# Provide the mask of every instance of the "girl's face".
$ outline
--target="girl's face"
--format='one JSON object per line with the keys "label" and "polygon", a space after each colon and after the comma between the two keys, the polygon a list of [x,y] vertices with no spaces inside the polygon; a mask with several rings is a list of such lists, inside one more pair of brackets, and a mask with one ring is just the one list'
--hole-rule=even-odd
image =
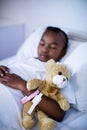
{"label": "girl's face", "polygon": [[39,60],[43,61],[44,62],[48,61],[50,59],[54,59],[56,61],[60,60],[65,54],[66,52],[65,48],[64,50],[65,44],[65,39],[64,35],[60,32],[58,33],[51,31],[47,31],[49,30],[45,31],[42,37],[38,46],[38,56]]}

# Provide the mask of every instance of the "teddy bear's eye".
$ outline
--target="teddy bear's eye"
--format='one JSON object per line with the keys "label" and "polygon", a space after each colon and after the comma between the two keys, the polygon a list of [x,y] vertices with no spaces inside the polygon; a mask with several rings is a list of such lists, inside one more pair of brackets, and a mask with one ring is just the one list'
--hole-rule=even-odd
{"label": "teddy bear's eye", "polygon": [[59,75],[62,75],[62,72],[58,72]]}

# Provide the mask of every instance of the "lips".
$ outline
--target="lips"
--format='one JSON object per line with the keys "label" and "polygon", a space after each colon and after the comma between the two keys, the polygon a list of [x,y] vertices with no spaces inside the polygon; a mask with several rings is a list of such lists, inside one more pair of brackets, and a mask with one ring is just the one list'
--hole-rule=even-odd
{"label": "lips", "polygon": [[44,54],[41,54],[40,57],[40,59],[44,61],[45,59],[45,62],[48,58],[48,55]]}
{"label": "lips", "polygon": [[40,55],[40,57],[45,58],[48,56],[46,55]]}

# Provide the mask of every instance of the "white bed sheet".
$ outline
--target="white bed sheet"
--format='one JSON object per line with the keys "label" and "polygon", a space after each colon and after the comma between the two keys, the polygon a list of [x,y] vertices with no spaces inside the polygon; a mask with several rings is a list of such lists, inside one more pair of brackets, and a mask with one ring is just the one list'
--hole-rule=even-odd
{"label": "white bed sheet", "polygon": [[[21,123],[21,119],[22,103],[20,106],[20,100],[23,96],[22,93],[16,90],[15,89],[16,93],[16,95],[14,91],[9,88],[9,89],[0,85],[0,99],[2,96],[3,100],[0,100],[0,130],[24,130],[24,128],[23,128]],[[86,124],[87,118],[87,112],[80,112],[76,110],[71,108],[72,109],[68,110],[65,116],[63,121],[61,122],[57,122],[57,126],[56,126],[55,130],[87,130],[87,122]],[[31,130],[38,130],[38,126],[37,125]]]}
{"label": "white bed sheet", "polygon": [[[23,126],[22,128],[21,120],[22,104],[21,105],[20,100],[23,96],[21,92],[17,90],[14,90],[9,88],[9,89],[6,87],[2,85],[0,85],[0,98],[3,98],[3,100],[0,100],[0,130],[7,130],[5,129],[12,130],[24,130]],[[65,116],[63,121],[61,122],[57,122],[57,128],[56,126],[55,130],[87,130],[87,122],[86,124],[87,118],[87,112],[80,112],[72,108],[69,110],[68,110]],[[37,125],[31,130],[38,130],[38,126]]]}
{"label": "white bed sheet", "polygon": [[[0,130],[7,130],[5,129],[12,130],[25,130],[22,126],[21,121],[22,116],[21,118],[22,107],[23,107],[20,101],[23,96],[23,95],[19,90],[15,90],[0,84]],[[63,121],[61,122],[57,122],[57,126],[56,126],[55,130],[87,130],[87,122],[86,124],[87,116],[87,112],[80,112],[72,108],[66,113],[66,114]],[[16,56],[15,56],[13,57],[12,57],[1,62],[0,63],[0,64],[4,64],[5,65],[9,63],[13,63],[14,60],[15,62]],[[38,126],[37,125],[31,130],[38,130]]]}

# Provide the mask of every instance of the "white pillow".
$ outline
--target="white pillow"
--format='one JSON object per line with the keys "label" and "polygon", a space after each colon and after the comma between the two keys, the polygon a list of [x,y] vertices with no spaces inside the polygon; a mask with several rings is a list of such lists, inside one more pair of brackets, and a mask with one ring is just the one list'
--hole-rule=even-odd
{"label": "white pillow", "polygon": [[73,40],[69,40],[67,52],[65,56],[61,59],[61,62],[65,61],[68,56],[72,53],[73,53],[73,52],[81,43],[82,42],[78,42]]}
{"label": "white pillow", "polygon": [[87,111],[87,60],[86,56],[87,50],[87,42],[80,43],[78,42],[76,42],[80,45],[77,48],[72,51],[74,52],[71,52],[65,60],[64,63],[69,64],[67,65],[71,68],[72,72],[71,83],[74,88],[75,93],[76,103],[75,105],[71,105],[75,108],[80,111]]}
{"label": "white pillow", "polygon": [[36,30],[30,35],[29,36],[25,41],[21,47],[19,49],[17,55],[17,60],[19,61],[28,60],[29,57],[37,57],[37,50],[38,44],[40,40],[42,35],[46,28],[44,25],[43,27],[41,27]]}
{"label": "white pillow", "polygon": [[[17,55],[17,60],[19,61],[28,60],[29,57],[37,57],[37,50],[38,44],[40,40],[43,33],[47,27],[48,26],[42,26],[38,28],[30,35],[29,36],[25,41],[21,47],[19,49]],[[63,29],[67,34],[68,30],[66,28],[65,30]]]}
{"label": "white pillow", "polygon": [[[18,61],[23,60],[28,60],[29,57],[37,57],[37,48],[42,35],[45,30],[47,26],[42,26],[38,28],[33,32],[32,32],[22,45],[19,49],[17,53],[17,57]],[[67,57],[73,50],[75,48],[79,45],[78,43],[72,40],[70,40],[69,43],[69,48],[66,55],[65,55],[63,59],[64,61]],[[64,28],[62,28],[68,35],[70,32],[68,29]]]}

